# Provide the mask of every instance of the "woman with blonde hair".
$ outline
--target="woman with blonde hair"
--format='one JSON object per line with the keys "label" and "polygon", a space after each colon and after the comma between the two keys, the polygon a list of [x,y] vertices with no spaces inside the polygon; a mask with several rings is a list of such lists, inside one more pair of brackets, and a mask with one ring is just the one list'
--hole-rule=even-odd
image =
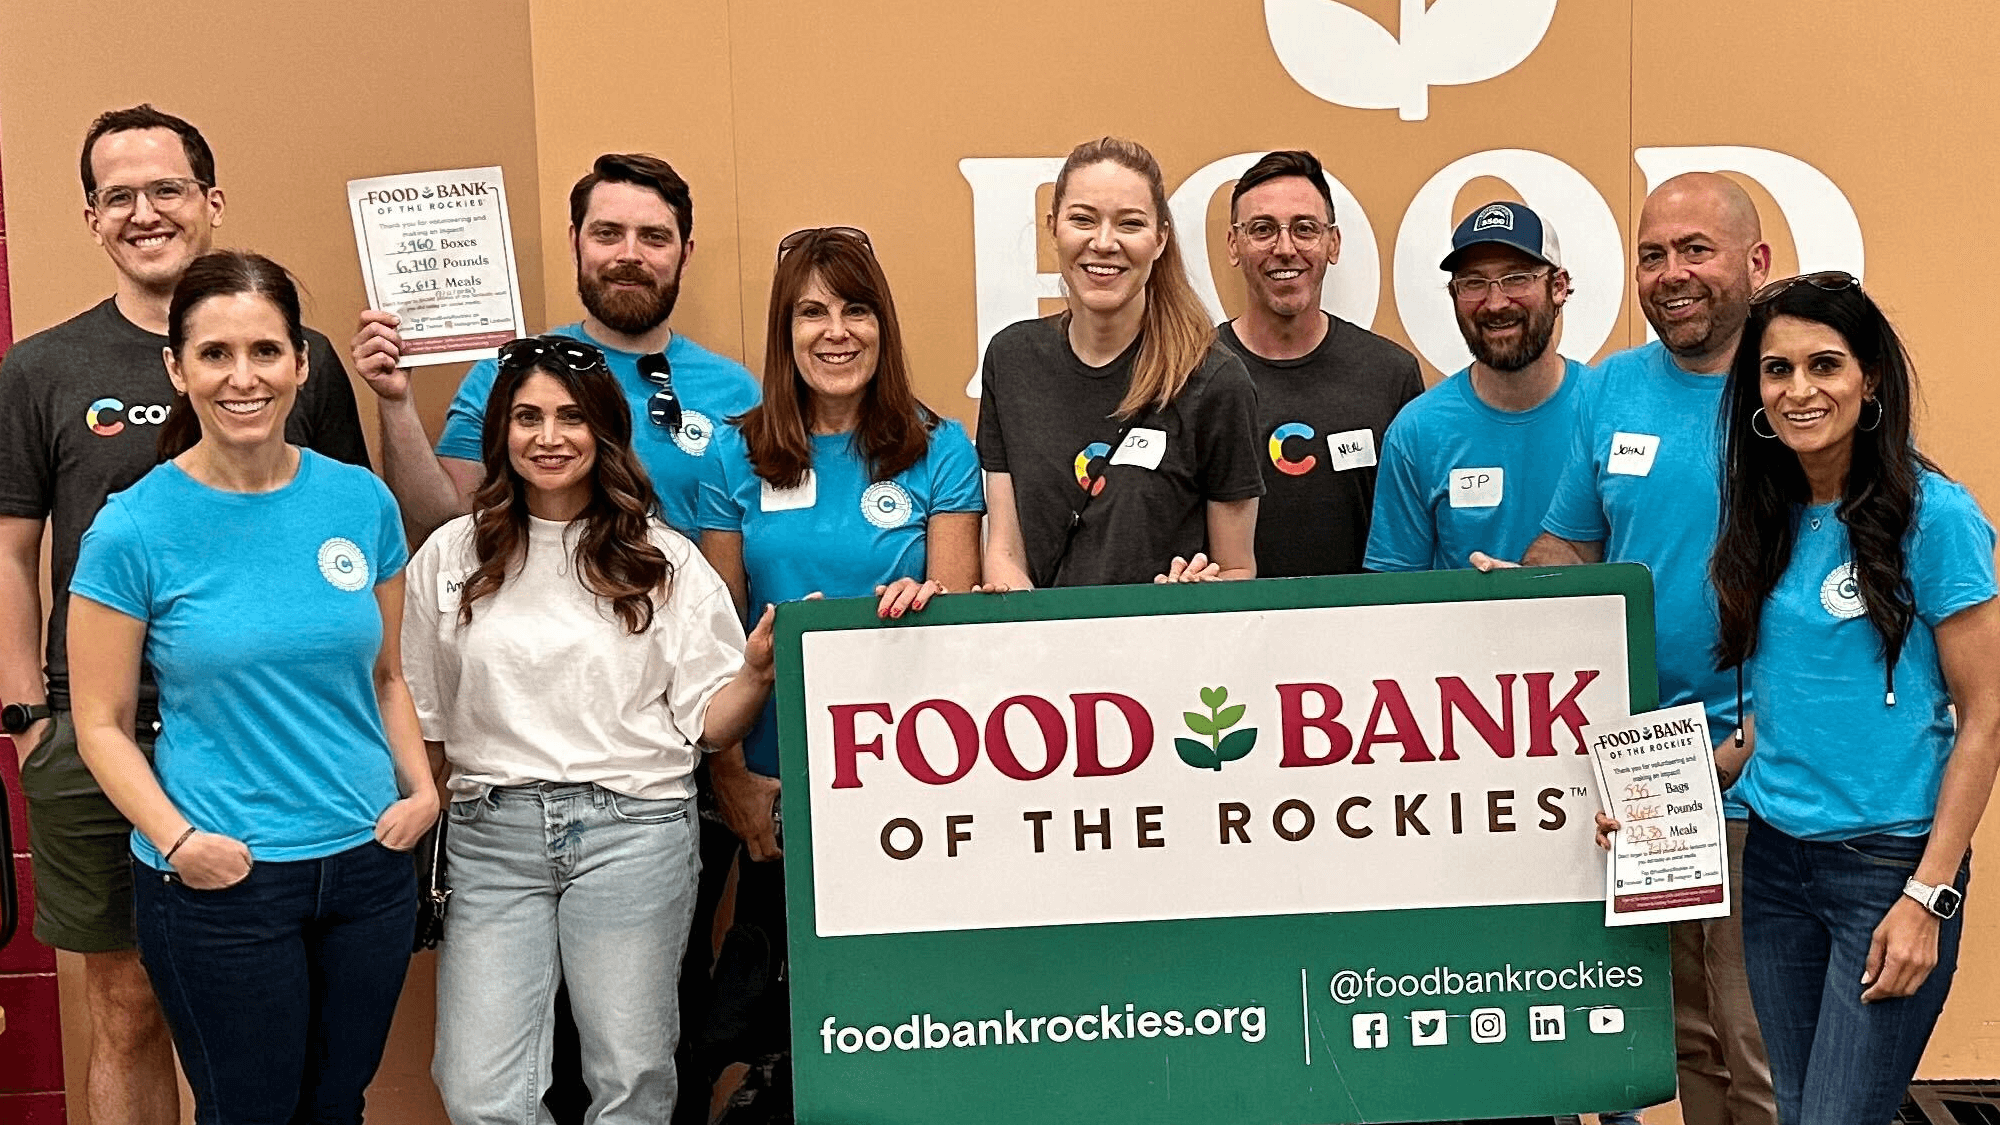
{"label": "woman with blonde hair", "polygon": [[1158,161],[1136,142],[1106,136],[1073,149],[1057,178],[1048,224],[1054,239],[1068,307],[1055,316],[1017,323],[995,336],[985,354],[978,436],[990,521],[984,565],[987,585],[999,589],[1255,577],[1254,532],[1262,484],[1255,433],[1255,390],[1241,362],[1216,342],[1211,321],[1186,278]]}

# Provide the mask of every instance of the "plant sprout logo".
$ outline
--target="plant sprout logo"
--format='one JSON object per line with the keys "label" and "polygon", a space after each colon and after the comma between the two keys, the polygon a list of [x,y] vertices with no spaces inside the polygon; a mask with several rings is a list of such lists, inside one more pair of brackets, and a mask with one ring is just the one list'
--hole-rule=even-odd
{"label": "plant sprout logo", "polygon": [[1325,101],[1358,109],[1397,108],[1402,121],[1427,119],[1429,86],[1473,84],[1504,74],[1524,61],[1544,39],[1559,0],[1431,0],[1400,0],[1399,37],[1349,5],[1331,0],[1264,0],[1265,20],[1273,49],[1286,72],[1309,93]]}
{"label": "plant sprout logo", "polygon": [[1206,738],[1206,744],[1198,739],[1180,737],[1175,740],[1176,752],[1184,762],[1194,767],[1221,771],[1222,763],[1243,758],[1255,747],[1258,732],[1255,727],[1229,731],[1243,719],[1245,706],[1241,704],[1227,705],[1228,690],[1220,686],[1201,689],[1200,698],[1209,711],[1206,716],[1197,711],[1183,712],[1184,722],[1191,731]]}

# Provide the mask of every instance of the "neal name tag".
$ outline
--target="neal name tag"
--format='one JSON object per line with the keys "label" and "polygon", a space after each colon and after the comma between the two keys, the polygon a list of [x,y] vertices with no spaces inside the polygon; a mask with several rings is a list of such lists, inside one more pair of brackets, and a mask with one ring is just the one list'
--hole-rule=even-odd
{"label": "neal name tag", "polygon": [[777,488],[767,481],[762,482],[760,510],[770,512],[810,509],[816,505],[816,474],[808,468],[800,485],[783,489]]}
{"label": "neal name tag", "polygon": [[1657,435],[1617,432],[1612,435],[1606,467],[1606,473],[1616,475],[1646,476],[1650,474],[1661,440]]}
{"label": "neal name tag", "polygon": [[1499,506],[1503,497],[1504,471],[1501,467],[1454,468],[1449,474],[1449,503],[1452,508],[1483,508]]}
{"label": "neal name tag", "polygon": [[1330,453],[1332,470],[1345,471],[1378,465],[1376,448],[1372,430],[1365,428],[1330,434],[1327,440]]}
{"label": "neal name tag", "polygon": [[1164,430],[1147,428],[1133,428],[1109,460],[1108,465],[1133,465],[1155,471],[1163,459],[1167,445],[1167,435]]}

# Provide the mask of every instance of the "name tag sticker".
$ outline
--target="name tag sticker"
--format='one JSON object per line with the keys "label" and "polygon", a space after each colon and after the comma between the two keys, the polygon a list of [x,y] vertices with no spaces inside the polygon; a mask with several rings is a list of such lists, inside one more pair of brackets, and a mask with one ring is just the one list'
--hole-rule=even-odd
{"label": "name tag sticker", "polygon": [[472,568],[462,570],[442,572],[437,575],[437,601],[439,613],[457,613],[462,589],[474,572]]}
{"label": "name tag sticker", "polygon": [[1450,507],[1455,508],[1481,508],[1496,507],[1502,502],[1503,494],[1504,471],[1501,467],[1454,468],[1449,475]]}
{"label": "name tag sticker", "polygon": [[1617,475],[1646,476],[1650,474],[1660,443],[1660,437],[1656,435],[1619,432],[1613,432],[1606,467],[1607,473]]}
{"label": "name tag sticker", "polygon": [[768,481],[763,481],[760,501],[760,511],[771,512],[810,509],[816,505],[816,474],[808,468],[801,483],[797,487],[782,489],[776,488]]}
{"label": "name tag sticker", "polygon": [[1163,429],[1133,428],[1128,434],[1125,440],[1109,460],[1108,465],[1132,465],[1155,471],[1163,459],[1167,445],[1167,434]]}
{"label": "name tag sticker", "polygon": [[1332,470],[1345,471],[1378,465],[1376,448],[1372,430],[1362,428],[1329,435],[1328,440]]}

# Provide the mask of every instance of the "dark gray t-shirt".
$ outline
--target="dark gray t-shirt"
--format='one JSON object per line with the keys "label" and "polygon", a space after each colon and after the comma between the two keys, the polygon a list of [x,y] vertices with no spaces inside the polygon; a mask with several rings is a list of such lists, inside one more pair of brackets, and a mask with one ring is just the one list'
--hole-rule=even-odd
{"label": "dark gray t-shirt", "polygon": [[1218,339],[1242,360],[1258,393],[1257,443],[1267,492],[1259,507],[1256,546],[1259,577],[1290,577],[1361,572],[1363,567],[1382,439],[1393,416],[1425,390],[1416,358],[1396,343],[1329,314],[1329,330],[1320,345],[1304,357],[1275,361],[1254,355],[1239,340],[1230,321],[1218,327]]}
{"label": "dark gray t-shirt", "polygon": [[[81,538],[108,496],[132,485],[155,466],[160,424],[175,396],[161,356],[168,339],[132,324],[109,299],[71,319],[20,341],[0,361],[0,516],[51,519],[52,591],[45,668],[53,704],[68,707],[66,628],[69,588]],[[367,466],[367,453],[351,384],[336,352],[322,334],[307,330],[309,373],[285,427],[288,440],[339,460]],[[141,686],[141,700],[149,708],[156,694],[149,674]]]}
{"label": "dark gray t-shirt", "polygon": [[[1177,557],[1207,550],[1205,502],[1255,498],[1265,491],[1256,463],[1256,393],[1241,363],[1229,351],[1215,346],[1167,410],[1141,412],[1128,436],[1131,450],[1116,458],[1109,447],[1124,423],[1114,413],[1128,388],[1140,341],[1101,369],[1087,366],[1071,351],[1061,315],[1012,325],[994,337],[985,354],[977,445],[983,470],[1010,473],[1031,576],[1048,585],[1075,586],[1149,582]],[[1102,490],[1090,500],[1061,573],[1048,581],[1065,541],[1072,512],[1083,505],[1085,473],[1099,465]]]}

